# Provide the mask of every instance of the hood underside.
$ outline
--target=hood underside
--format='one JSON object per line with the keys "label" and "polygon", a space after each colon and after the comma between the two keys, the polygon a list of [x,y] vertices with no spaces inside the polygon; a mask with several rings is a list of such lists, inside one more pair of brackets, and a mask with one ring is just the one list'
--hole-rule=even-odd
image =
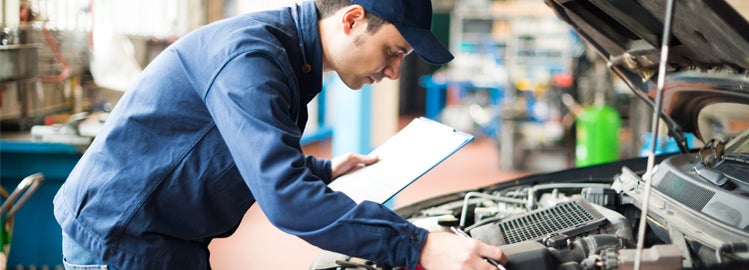
{"label": "hood underside", "polygon": [[[667,74],[664,89],[663,114],[672,133],[691,132],[704,140],[700,135],[698,122],[700,110],[714,103],[749,104],[749,80],[747,76],[749,64],[749,24],[746,17],[749,12],[749,2],[742,0],[731,1],[713,0],[675,0],[670,33],[667,64]],[[559,18],[569,24],[587,44],[607,61],[610,68],[624,79],[640,97],[653,104],[663,34],[667,0],[546,0],[547,4],[553,9]]]}
{"label": "hood underside", "polygon": [[[569,24],[600,53],[613,64],[624,64],[638,70],[655,69],[659,63],[660,47],[663,31],[666,0],[630,1],[598,0],[547,0],[547,4],[554,9],[558,17]],[[742,14],[743,6],[749,5],[716,0],[677,0],[675,4],[670,40],[670,50],[668,61],[670,67],[691,67],[710,68],[723,67],[743,71],[749,67],[749,24]]]}

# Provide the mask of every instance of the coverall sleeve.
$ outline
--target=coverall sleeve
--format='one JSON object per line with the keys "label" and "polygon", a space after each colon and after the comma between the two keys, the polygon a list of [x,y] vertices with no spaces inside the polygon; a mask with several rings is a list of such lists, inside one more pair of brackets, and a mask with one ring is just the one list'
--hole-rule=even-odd
{"label": "coverall sleeve", "polygon": [[246,52],[228,61],[216,75],[205,96],[204,100],[232,154],[238,169],[259,205],[273,225],[323,249],[394,265],[415,268],[427,235],[427,231],[412,224],[380,204],[367,201],[357,204],[344,194],[330,190],[320,178],[320,171],[314,171],[301,151],[299,143],[301,135],[295,119],[299,103],[299,96],[292,70],[277,59],[284,59],[282,55],[274,55],[264,52]]}
{"label": "coverall sleeve", "polygon": [[306,163],[308,167],[312,172],[312,173],[325,183],[328,184],[332,182],[332,174],[331,161],[329,160],[318,159],[315,157],[307,154],[306,159]]}

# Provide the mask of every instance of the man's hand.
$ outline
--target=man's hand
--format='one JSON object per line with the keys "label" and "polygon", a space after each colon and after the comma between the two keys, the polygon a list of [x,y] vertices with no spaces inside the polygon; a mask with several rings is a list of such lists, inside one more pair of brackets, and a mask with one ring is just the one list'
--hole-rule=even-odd
{"label": "man's hand", "polygon": [[380,159],[376,156],[366,156],[352,153],[348,153],[343,155],[336,157],[331,160],[332,174],[332,179],[335,179],[340,176],[347,173],[354,171],[367,165],[373,164]]}
{"label": "man's hand", "polygon": [[438,270],[443,269],[447,270],[464,269],[484,269],[488,270],[497,268],[483,259],[486,258],[491,258],[504,265],[508,262],[501,248],[485,244],[475,239],[465,238],[450,233],[436,232],[428,233],[427,239],[421,253],[420,261],[420,265],[429,270]]}

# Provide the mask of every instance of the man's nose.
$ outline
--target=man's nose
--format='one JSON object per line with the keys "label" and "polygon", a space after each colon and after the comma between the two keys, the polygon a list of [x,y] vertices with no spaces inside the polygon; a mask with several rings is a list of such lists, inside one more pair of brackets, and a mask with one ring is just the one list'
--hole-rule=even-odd
{"label": "man's nose", "polygon": [[385,76],[392,80],[396,80],[399,79],[401,71],[401,66],[403,61],[403,57],[396,57],[390,62],[383,72]]}

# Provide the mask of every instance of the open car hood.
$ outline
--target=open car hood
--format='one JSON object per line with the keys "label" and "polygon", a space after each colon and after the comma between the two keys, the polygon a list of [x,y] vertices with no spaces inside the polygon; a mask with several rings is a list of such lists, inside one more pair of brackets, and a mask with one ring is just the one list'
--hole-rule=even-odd
{"label": "open car hood", "polygon": [[[674,2],[674,9],[667,61],[667,74],[664,86],[663,116],[672,136],[676,137],[683,149],[687,149],[684,140],[679,140],[683,132],[693,133],[704,141],[716,135],[710,126],[700,126],[700,122],[705,123],[705,115],[718,115],[730,119],[723,121],[744,126],[749,115],[749,84],[746,71],[749,67],[749,25],[746,18],[749,11],[749,4],[742,1],[700,0],[679,0]],[[656,83],[664,25],[666,0],[628,1],[593,0],[545,0],[559,18],[571,26],[587,44],[606,60],[609,67],[631,86],[637,95],[653,106],[656,93]],[[719,103],[738,104],[728,111],[738,110],[744,113],[700,113],[709,105]]]}

